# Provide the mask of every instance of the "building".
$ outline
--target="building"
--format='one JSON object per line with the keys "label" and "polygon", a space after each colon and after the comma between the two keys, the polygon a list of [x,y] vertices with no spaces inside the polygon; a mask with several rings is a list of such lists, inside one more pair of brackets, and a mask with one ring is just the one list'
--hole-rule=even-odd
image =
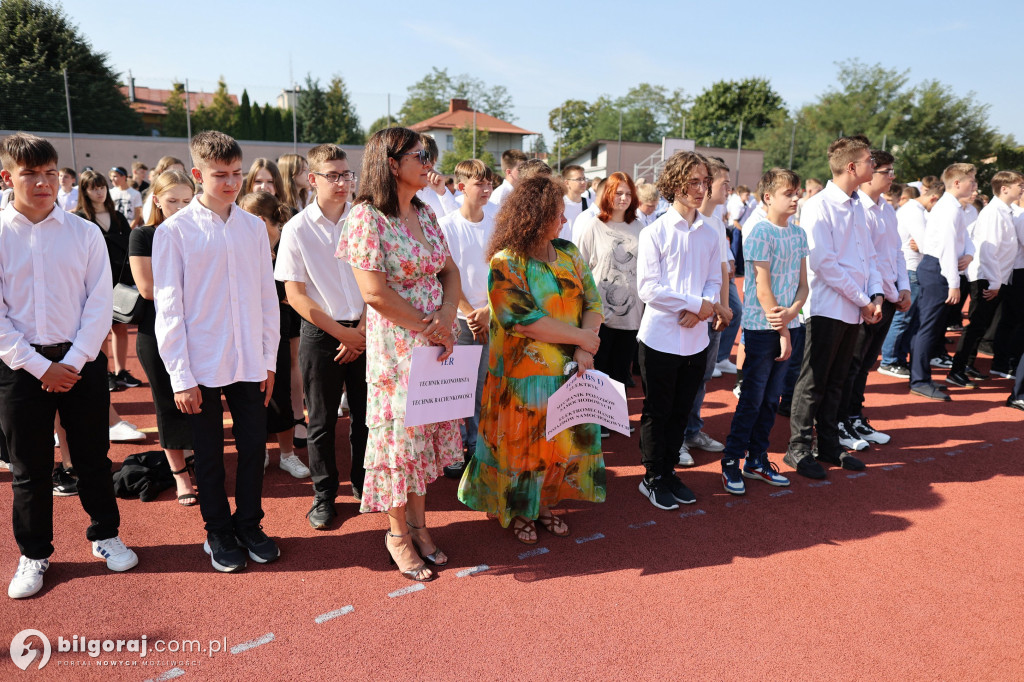
{"label": "building", "polygon": [[[132,109],[139,113],[147,130],[163,130],[163,121],[167,114],[167,102],[174,90],[158,89],[135,85],[134,78],[130,78],[128,86],[121,86],[120,91],[128,100]],[[188,91],[188,96],[182,91],[183,104],[187,99],[189,111],[193,114],[201,103],[206,108],[212,105],[215,93],[197,92]],[[237,95],[230,95],[231,99],[236,106],[239,102]]]}
{"label": "building", "polygon": [[484,148],[493,155],[496,160],[500,158],[502,153],[509,149],[525,150],[523,137],[538,134],[524,129],[502,120],[481,112],[477,112],[469,108],[467,100],[452,98],[447,111],[410,126],[410,130],[431,135],[437,143],[442,159],[445,152],[454,150],[454,130],[458,128],[484,130],[489,134]]}
{"label": "building", "polygon": [[611,172],[624,171],[635,179],[642,177],[649,182],[656,180],[666,158],[677,150],[691,150],[706,156],[720,157],[731,169],[733,183],[755,186],[763,173],[764,152],[759,150],[742,149],[737,163],[737,149],[712,148],[696,146],[692,140],[665,138],[662,143],[651,143],[610,140],[596,140],[572,157],[561,159],[561,167],[574,163],[583,167],[586,177],[607,177]]}

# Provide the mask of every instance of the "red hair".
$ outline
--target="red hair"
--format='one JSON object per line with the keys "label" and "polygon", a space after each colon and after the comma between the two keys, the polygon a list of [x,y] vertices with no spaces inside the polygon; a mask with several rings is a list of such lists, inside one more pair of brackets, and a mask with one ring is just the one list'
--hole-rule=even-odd
{"label": "red hair", "polygon": [[608,177],[598,201],[599,214],[598,218],[603,222],[608,222],[612,214],[612,205],[615,195],[621,184],[626,183],[631,193],[630,203],[626,210],[624,219],[626,224],[630,224],[635,220],[639,204],[636,187],[628,174],[621,172],[615,172]]}

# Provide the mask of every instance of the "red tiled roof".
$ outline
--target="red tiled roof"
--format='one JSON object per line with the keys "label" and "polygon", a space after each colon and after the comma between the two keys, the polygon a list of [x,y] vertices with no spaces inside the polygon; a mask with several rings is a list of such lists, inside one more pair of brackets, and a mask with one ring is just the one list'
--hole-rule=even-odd
{"label": "red tiled roof", "polygon": [[[434,129],[473,128],[474,111],[468,108],[467,100],[461,99],[452,99],[449,106],[449,110],[408,127],[412,130],[418,132]],[[481,112],[476,112],[476,128],[485,129],[491,133],[502,134],[533,135],[537,134],[502,120]]]}
{"label": "red tiled roof", "polygon": [[[159,89],[139,86],[135,86],[135,101],[131,103],[132,108],[141,114],[166,115],[166,102],[173,90]],[[214,93],[198,92],[190,91],[188,96],[190,112],[195,112],[200,103],[209,108],[213,101]],[[129,89],[126,85],[119,88],[125,97],[129,98]],[[229,95],[234,104],[239,104],[237,95]]]}

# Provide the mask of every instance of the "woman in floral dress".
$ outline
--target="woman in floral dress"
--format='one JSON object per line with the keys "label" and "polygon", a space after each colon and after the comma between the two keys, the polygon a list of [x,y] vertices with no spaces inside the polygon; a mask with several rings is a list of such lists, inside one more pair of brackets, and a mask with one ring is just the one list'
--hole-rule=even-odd
{"label": "woman in floral dress", "polygon": [[361,191],[348,217],[336,256],[350,262],[363,298],[368,305],[366,331],[368,440],[365,461],[366,476],[361,505],[361,512],[387,511],[391,529],[386,535],[386,548],[402,574],[413,580],[428,581],[437,576],[423,561],[442,567],[448,559],[432,540],[424,522],[426,485],[435,480],[445,466],[462,459],[459,421],[448,421],[411,428],[404,427],[410,363],[413,346],[438,346],[439,360],[450,356],[456,337],[456,305],[461,293],[459,272],[450,257],[447,243],[431,209],[414,196],[427,184],[432,169],[418,134],[403,128],[388,128],[375,133],[367,144],[363,160]]}
{"label": "woman in floral dress", "polygon": [[601,502],[606,498],[605,473],[598,425],[586,424],[565,429],[548,442],[545,435],[548,398],[565,383],[568,374],[592,369],[599,342],[598,329],[603,319],[601,299],[587,264],[571,242],[556,238],[565,222],[562,182],[543,175],[519,182],[500,210],[487,252],[490,259],[489,292],[490,321],[489,368],[484,390],[477,448],[462,478],[458,498],[468,506],[497,518],[504,528],[512,523],[514,536],[526,545],[537,542],[536,523],[557,536],[569,535],[568,525],[550,509],[561,500],[574,499]]}

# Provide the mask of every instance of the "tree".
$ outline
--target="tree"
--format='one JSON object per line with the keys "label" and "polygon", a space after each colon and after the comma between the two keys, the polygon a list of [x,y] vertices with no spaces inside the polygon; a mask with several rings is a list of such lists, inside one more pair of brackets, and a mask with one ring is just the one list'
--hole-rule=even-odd
{"label": "tree", "polygon": [[237,106],[231,98],[225,81],[221,78],[209,106],[199,103],[192,117],[193,132],[200,132],[206,130],[213,130],[223,132],[230,135],[234,135],[235,113]]}
{"label": "tree", "polygon": [[695,140],[698,145],[729,148],[737,145],[740,123],[742,119],[745,139],[757,130],[769,124],[773,114],[783,108],[783,100],[765,78],[750,78],[742,81],[719,81],[703,91],[694,101],[688,118],[687,136]]}
{"label": "tree", "polygon": [[530,151],[534,154],[544,154],[548,152],[548,149],[543,134],[539,134],[532,140]]}
{"label": "tree", "polygon": [[185,109],[184,96],[184,85],[178,82],[172,84],[171,93],[165,103],[167,112],[162,124],[162,135],[172,137],[186,137],[188,132],[188,122]]}
{"label": "tree", "polygon": [[252,111],[247,90],[243,89],[241,102],[235,113],[235,123],[234,125],[235,135],[238,139],[247,140],[258,139],[254,137],[252,115]]}
{"label": "tree", "polygon": [[682,88],[676,88],[666,99],[665,126],[663,132],[666,137],[686,137],[686,126],[690,112],[689,106],[693,100],[688,96]]}
{"label": "tree", "polygon": [[265,118],[263,112],[257,103],[254,103],[252,109],[252,140],[266,140],[266,131]]}
{"label": "tree", "polygon": [[62,70],[67,68],[73,124],[76,132],[107,134],[143,134],[142,118],[135,112],[119,89],[118,77],[108,64],[107,54],[93,51],[89,43],[60,7],[38,0],[3,0],[0,4],[0,100],[0,129],[56,131],[67,131],[67,113]]}
{"label": "tree", "polygon": [[454,128],[453,133],[453,150],[444,152],[440,167],[442,174],[453,174],[456,165],[461,161],[475,158],[480,160],[492,169],[496,169],[497,165],[493,156],[485,147],[489,134],[488,130],[478,128],[476,132],[476,147],[473,146],[473,128]]}
{"label": "tree", "polygon": [[371,122],[366,131],[366,136],[368,137],[379,130],[389,127],[396,127],[401,125],[394,116],[389,117],[385,115],[378,118]]}
{"label": "tree", "polygon": [[365,136],[359,124],[358,116],[349,98],[348,92],[343,80],[340,76],[334,75],[331,80],[325,95],[326,112],[325,116],[327,127],[331,132],[331,139],[338,144],[365,144]]}
{"label": "tree", "polygon": [[325,93],[320,86],[319,79],[313,79],[308,73],[305,79],[305,88],[299,95],[295,113],[298,119],[298,132],[300,141],[315,144],[330,141],[333,135],[327,124],[326,116],[327,110]]}
{"label": "tree", "polygon": [[447,70],[433,67],[431,71],[419,81],[408,87],[408,95],[397,115],[398,120],[404,125],[412,125],[446,111],[452,98],[462,98],[468,100],[472,108],[500,119],[508,121],[515,121],[511,96],[504,86],[489,87],[481,80],[465,74],[450,76]]}
{"label": "tree", "polygon": [[549,112],[549,127],[556,132],[555,146],[551,152],[557,156],[560,152],[563,161],[572,156],[595,139],[593,121],[593,109],[587,102],[580,100],[567,100],[558,107]]}

